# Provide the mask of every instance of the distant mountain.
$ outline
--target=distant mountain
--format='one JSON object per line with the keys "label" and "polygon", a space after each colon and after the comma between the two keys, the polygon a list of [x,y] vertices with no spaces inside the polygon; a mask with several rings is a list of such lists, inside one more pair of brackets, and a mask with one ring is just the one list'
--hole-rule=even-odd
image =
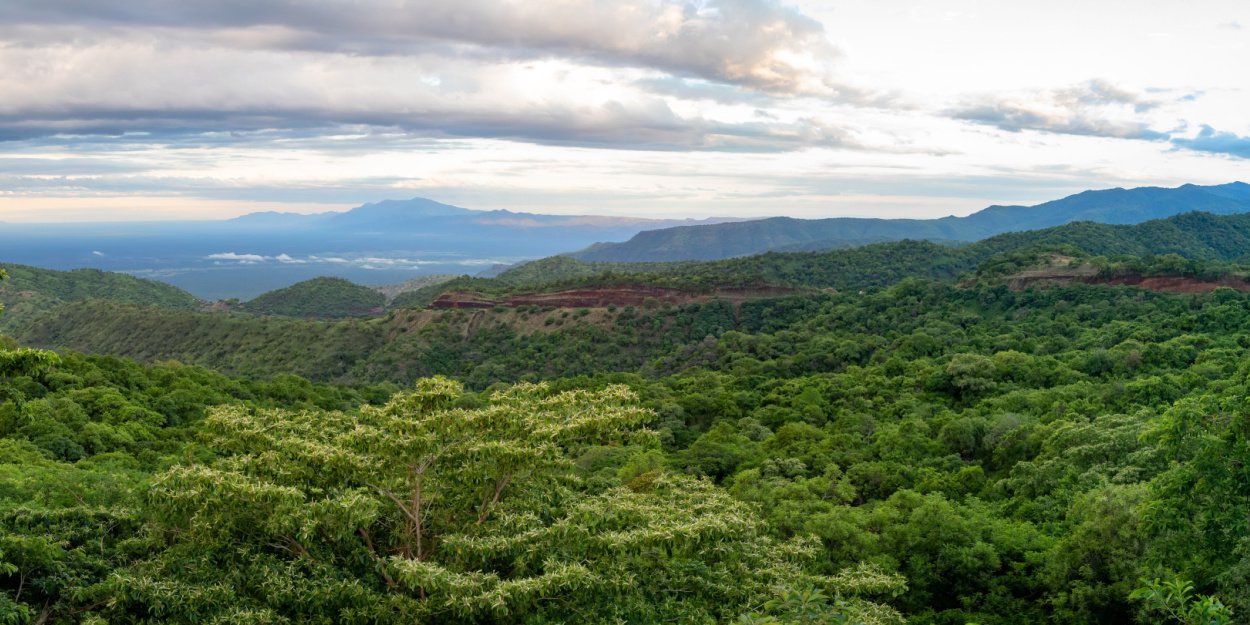
{"label": "distant mountain", "polygon": [[1091,221],[1110,224],[1132,224],[1193,211],[1222,215],[1250,212],[1250,185],[1238,182],[1215,186],[1186,185],[1176,188],[1150,187],[1089,191],[1034,206],[991,206],[969,216],[925,220],[908,219],[835,218],[810,220],[782,217],[750,221],[669,228],[642,232],[623,243],[598,243],[569,256],[589,261],[634,262],[688,260],[711,260],[756,254],[766,251],[818,251],[882,241],[910,239],[937,241],[973,241],[1011,231],[1036,230],[1078,221]]}
{"label": "distant mountain", "polygon": [[495,210],[480,210],[464,208],[418,197],[406,200],[387,200],[362,205],[347,211],[306,214],[270,212],[252,213],[226,221],[232,226],[249,228],[292,227],[303,229],[322,228],[348,233],[367,233],[387,235],[410,234],[453,233],[465,228],[488,230],[498,228],[525,231],[549,229],[592,232],[597,231],[634,233],[644,230],[685,225],[703,225],[734,221],[730,218],[686,219],[662,219],[585,215],[557,215]]}
{"label": "distant mountain", "polygon": [[262,293],[321,276],[341,277],[364,285],[401,283],[426,274],[475,274],[486,268],[552,255],[601,241],[623,241],[642,230],[722,221],[536,214],[501,210],[474,210],[420,198],[366,203],[351,210],[313,214],[262,212],[227,220],[191,221],[34,224],[0,224],[0,247],[5,261],[62,270],[85,267],[125,273],[170,283],[207,300],[254,298]]}
{"label": "distant mountain", "polygon": [[341,278],[321,277],[305,281],[274,291],[263,294],[239,307],[241,311],[259,314],[321,319],[374,316],[382,313],[386,298],[380,291],[356,284]]}
{"label": "distant mountain", "polygon": [[406,302],[425,304],[437,297],[441,288],[498,293],[531,290],[547,284],[575,285],[625,281],[640,281],[654,284],[688,286],[770,284],[797,287],[849,289],[884,286],[907,277],[952,279],[999,255],[1042,250],[1073,249],[1087,255],[1115,257],[1146,257],[1173,254],[1196,261],[1250,263],[1250,214],[1223,215],[1193,212],[1136,224],[1106,224],[1084,221],[1039,230],[1006,233],[971,243],[956,245],[919,240],[894,241],[816,252],[775,252],[709,261],[645,262],[585,261],[567,256],[548,257],[512,268],[491,279],[462,278],[427,290]]}

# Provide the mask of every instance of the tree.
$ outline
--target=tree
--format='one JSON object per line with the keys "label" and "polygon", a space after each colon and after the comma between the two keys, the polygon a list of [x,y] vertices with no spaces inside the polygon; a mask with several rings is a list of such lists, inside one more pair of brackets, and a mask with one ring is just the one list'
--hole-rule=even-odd
{"label": "tree", "polygon": [[179,465],[157,478],[150,495],[155,553],[148,561],[116,575],[108,586],[112,617],[123,623],[155,617],[167,622],[250,620],[256,622],[409,622],[419,618],[451,623],[492,621],[533,622],[700,622],[727,620],[762,602],[777,589],[817,587],[841,595],[879,623],[895,612],[855,597],[861,593],[895,590],[902,585],[894,576],[870,585],[866,576],[826,577],[806,572],[817,551],[813,540],[773,540],[753,509],[707,481],[653,471],[634,476],[627,484],[594,492],[580,481],[572,457],[581,446],[606,444],[656,448],[655,434],[640,427],[653,417],[624,386],[554,393],[545,385],[522,384],[494,393],[484,407],[460,408],[464,393],[458,383],[435,377],[379,408],[367,407],[355,413],[216,408],[204,422],[205,441],[222,456],[211,463]]}
{"label": "tree", "polygon": [[1168,580],[1156,578],[1152,580],[1141,579],[1142,586],[1136,589],[1130,594],[1130,598],[1143,601],[1149,611],[1162,615],[1170,621],[1184,625],[1226,625],[1232,622],[1232,614],[1217,597],[1195,594],[1192,583],[1178,577]]}

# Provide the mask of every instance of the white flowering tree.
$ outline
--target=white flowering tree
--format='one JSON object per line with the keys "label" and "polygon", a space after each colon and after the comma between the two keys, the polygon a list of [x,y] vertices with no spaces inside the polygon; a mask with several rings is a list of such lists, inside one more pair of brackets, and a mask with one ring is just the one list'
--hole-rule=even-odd
{"label": "white flowering tree", "polygon": [[173,467],[157,479],[150,493],[152,557],[113,577],[105,592],[110,622],[393,623],[581,622],[586,623],[714,623],[766,614],[779,594],[812,588],[839,598],[829,604],[828,616],[889,623],[897,614],[856,597],[899,591],[901,581],[868,570],[827,578],[805,572],[814,543],[773,541],[752,508],[707,482],[652,470],[618,487],[596,491],[581,484],[572,457],[587,444],[654,447],[655,435],[642,427],[652,416],[624,386],[553,393],[544,385],[519,385],[493,395],[484,407],[457,408],[463,393],[458,383],[435,377],[381,407],[347,413],[217,408],[204,423],[205,440],[217,458]]}

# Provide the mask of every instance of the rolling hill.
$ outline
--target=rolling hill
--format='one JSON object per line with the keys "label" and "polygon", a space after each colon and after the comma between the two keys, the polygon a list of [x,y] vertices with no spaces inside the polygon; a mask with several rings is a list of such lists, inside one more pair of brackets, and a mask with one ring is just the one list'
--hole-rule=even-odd
{"label": "rolling hill", "polygon": [[469,290],[495,294],[536,288],[547,283],[568,286],[627,280],[665,286],[703,287],[766,284],[810,288],[854,289],[884,286],[910,276],[951,280],[997,255],[1023,251],[1069,247],[1091,256],[1146,256],[1172,254],[1201,261],[1244,262],[1250,258],[1250,214],[1220,215],[1193,212],[1131,225],[1079,222],[1033,231],[1007,233],[959,246],[922,240],[903,240],[821,252],[774,252],[719,260],[648,263],[585,261],[564,256],[551,257],[510,269],[491,279],[462,278],[409,294],[395,304],[428,304],[443,290]]}
{"label": "rolling hill", "polygon": [[[819,253],[774,253],[716,261],[642,265],[587,263],[559,256],[493,279],[461,278],[419,291],[425,305],[446,293],[490,307],[473,310],[396,309],[381,318],[333,321],[200,312],[103,301],[65,304],[27,325],[16,337],[27,344],[123,356],[146,361],[176,360],[252,376],[291,371],[313,379],[346,382],[411,381],[415,376],[443,373],[465,376],[483,385],[524,375],[537,360],[544,363],[541,375],[575,375],[601,370],[634,370],[674,347],[674,340],[697,342],[716,331],[760,324],[781,311],[805,306],[780,303],[833,297],[832,289],[852,298],[914,277],[951,284],[986,265],[1005,276],[1027,266],[1049,250],[1090,257],[1134,257],[1146,259],[1142,266],[1165,268],[1177,264],[1149,260],[1168,254],[1211,263],[1243,262],[1250,247],[1250,215],[1221,216],[1191,213],[1134,225],[1115,225],[1080,222],[1038,231],[1006,234],[956,248],[925,241],[900,241]],[[504,297],[510,294],[546,294],[589,286],[607,290],[616,285],[660,287],[667,296],[679,290],[693,295],[641,306],[632,301],[588,303],[562,308],[549,297]],[[714,294],[742,288],[766,295],[739,303]],[[497,364],[477,366],[488,353]],[[552,268],[551,276],[543,277],[543,266]],[[307,305],[295,302],[289,313]]]}
{"label": "rolling hill", "polygon": [[322,319],[375,316],[382,313],[386,297],[375,289],[355,284],[342,278],[320,277],[298,283],[294,285],[266,293],[239,306],[242,311],[258,314]]}
{"label": "rolling hill", "polygon": [[80,269],[72,271],[60,271],[13,264],[2,264],[9,278],[0,282],[0,304],[5,308],[0,317],[0,331],[10,332],[41,314],[66,303],[90,300],[101,300],[176,310],[196,310],[203,303],[193,295],[165,283],[137,278],[129,275],[90,269]]}

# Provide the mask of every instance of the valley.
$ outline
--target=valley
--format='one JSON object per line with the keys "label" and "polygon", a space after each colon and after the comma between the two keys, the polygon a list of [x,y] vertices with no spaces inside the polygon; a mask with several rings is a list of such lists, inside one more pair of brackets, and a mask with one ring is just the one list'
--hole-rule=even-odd
{"label": "valley", "polygon": [[242,0],[0,0],[0,625],[1250,625],[1250,71],[1250,3],[745,0]]}
{"label": "valley", "polygon": [[[1250,511],[1238,474],[1222,459],[1243,455],[1244,350],[1250,345],[1249,216],[1188,213],[1131,225],[1079,223],[999,235],[964,245],[902,240],[816,252],[781,252],[711,261],[612,263],[555,256],[503,270],[493,277],[442,276],[385,291],[323,276],[242,301],[206,302],[166,284],[98,271],[63,272],[12,265],[0,291],[5,310],[4,389],[23,403],[0,403],[0,529],[59,548],[39,558],[0,538],[3,561],[42,585],[23,595],[63,615],[81,609],[123,620],[167,600],[142,580],[157,571],[189,596],[210,572],[184,573],[181,549],[239,555],[213,538],[154,537],[143,528],[168,527],[207,531],[210,517],[228,541],[269,555],[234,561],[251,575],[314,557],[330,568],[283,573],[299,583],[339,588],[338,575],[351,575],[368,589],[359,600],[333,599],[332,611],[370,610],[395,591],[386,580],[406,574],[404,514],[371,484],[389,439],[374,428],[406,428],[413,410],[447,430],[436,439],[444,448],[541,449],[534,432],[596,432],[558,451],[566,505],[599,507],[603,497],[661,508],[617,526],[636,533],[695,509],[703,520],[722,513],[747,522],[732,534],[741,553],[769,545],[801,546],[827,578],[792,578],[836,587],[879,623],[1086,622],[1133,618],[1133,596],[1154,571],[1177,571],[1235,610],[1250,609],[1227,540],[1250,541],[1244,525],[1223,513]],[[323,530],[300,536],[235,524],[256,514],[283,520],[310,500]],[[473,504],[477,519],[526,509],[526,484]],[[391,536],[392,562],[361,567],[334,555],[378,549],[377,536]],[[261,589],[239,582],[250,606],[304,616]],[[724,566],[713,551],[655,560],[661,566]],[[129,505],[153,480],[162,485],[143,507],[162,522],[135,515]],[[447,517],[438,534],[452,542],[479,525]],[[230,485],[237,483],[294,499],[273,507]],[[460,598],[481,615],[492,589],[475,586]],[[523,540],[543,541],[572,517],[535,525]],[[181,602],[173,614],[221,613],[222,604]],[[440,568],[473,570],[453,552],[434,548]],[[497,457],[464,450],[466,465],[490,472]],[[77,592],[120,598],[111,604],[82,605]],[[492,423],[467,442],[461,422]],[[680,530],[681,541],[703,541],[697,523]],[[405,611],[421,612],[435,605],[408,596]],[[65,520],[34,530],[32,513]],[[105,519],[118,541],[98,534],[95,518]],[[26,615],[38,607],[10,600],[7,609]],[[624,561],[610,557],[592,565],[614,572]],[[73,586],[52,583],[59,571],[73,571]]]}

